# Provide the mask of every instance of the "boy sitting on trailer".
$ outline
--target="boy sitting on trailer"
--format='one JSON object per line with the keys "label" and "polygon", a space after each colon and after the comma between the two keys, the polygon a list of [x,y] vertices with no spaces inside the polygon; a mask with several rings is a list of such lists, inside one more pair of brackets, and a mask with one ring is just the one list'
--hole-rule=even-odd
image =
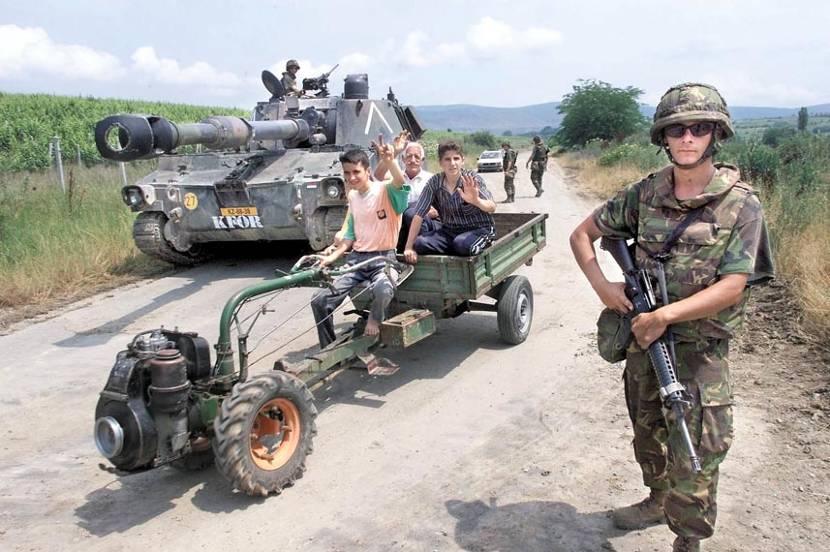
{"label": "boy sitting on trailer", "polygon": [[[477,255],[492,242],[495,235],[494,220],[492,214],[496,209],[496,205],[479,174],[463,169],[464,155],[461,145],[452,141],[445,141],[438,146],[438,156],[442,171],[429,179],[421,193],[409,231],[404,252],[406,262],[414,264],[420,254],[435,254],[469,256]],[[419,235],[424,218],[428,216],[431,207],[435,208],[442,223],[439,229]]]}
{"label": "boy sitting on trailer", "polygon": [[[390,144],[386,146],[380,136],[378,142],[373,144],[380,161],[391,174],[391,179],[384,181],[370,181],[370,162],[366,153],[358,149],[347,151],[340,156],[344,177],[351,189],[348,194],[348,215],[345,234],[341,243],[320,262],[324,266],[331,265],[351,248],[347,261],[352,265],[379,256],[395,259],[395,250],[401,225],[401,215],[407,207],[409,190],[404,184],[404,179],[400,169],[394,159],[394,147]],[[331,286],[318,292],[312,300],[311,305],[317,326],[320,345],[323,349],[336,339],[332,317],[332,313],[345,299],[353,288],[369,280],[373,301],[363,335],[378,335],[386,310],[396,290],[397,273],[391,269],[387,270],[384,262],[376,261],[357,271],[338,277]]]}

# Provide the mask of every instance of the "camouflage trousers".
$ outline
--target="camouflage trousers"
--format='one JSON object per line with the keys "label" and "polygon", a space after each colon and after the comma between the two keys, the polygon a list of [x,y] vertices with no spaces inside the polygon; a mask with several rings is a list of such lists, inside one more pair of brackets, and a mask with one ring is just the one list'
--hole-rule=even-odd
{"label": "camouflage trousers", "polygon": [[506,193],[507,200],[513,201],[515,196],[515,188],[514,181],[515,173],[511,174],[509,172],[505,172],[504,179],[504,189]]}
{"label": "camouflage trousers", "polygon": [[545,171],[546,165],[545,161],[531,161],[531,170],[530,177],[531,181],[538,193],[542,188],[542,178]]}
{"label": "camouflage trousers", "polygon": [[635,457],[641,468],[644,484],[652,489],[669,491],[663,505],[669,527],[677,535],[702,539],[713,535],[717,513],[717,487],[720,463],[724,460],[733,438],[733,423],[731,391],[729,383],[728,340],[712,340],[694,343],[678,343],[676,348],[678,378],[688,391],[691,405],[685,416],[692,442],[700,459],[702,469],[697,475],[691,471],[689,459],[670,411],[668,425],[665,418],[657,380],[647,355],[634,344],[628,349],[624,377],[627,406],[634,430],[633,444]]}

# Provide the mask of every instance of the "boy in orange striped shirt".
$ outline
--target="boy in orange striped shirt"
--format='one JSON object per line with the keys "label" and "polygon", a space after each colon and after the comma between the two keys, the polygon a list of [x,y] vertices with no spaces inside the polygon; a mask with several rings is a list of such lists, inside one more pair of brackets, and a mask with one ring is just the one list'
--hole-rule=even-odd
{"label": "boy in orange striped shirt", "polygon": [[[394,161],[394,149],[392,145],[385,145],[381,137],[375,147],[381,163],[385,165],[391,176],[391,180],[381,182],[370,180],[370,165],[368,155],[363,150],[351,150],[343,153],[340,158],[344,176],[351,189],[348,195],[349,213],[342,242],[322,262],[323,267],[332,264],[351,248],[347,261],[354,264],[379,256],[395,259],[395,250],[401,225],[401,215],[408,205],[409,186],[404,186],[404,179],[400,169]],[[317,326],[319,340],[322,349],[336,339],[331,314],[345,299],[353,288],[366,281],[370,282],[373,300],[364,335],[377,335],[386,310],[395,292],[397,276],[394,270],[386,271],[384,262],[375,262],[358,271],[341,276],[333,282],[331,288],[321,290],[313,298],[311,304]]]}

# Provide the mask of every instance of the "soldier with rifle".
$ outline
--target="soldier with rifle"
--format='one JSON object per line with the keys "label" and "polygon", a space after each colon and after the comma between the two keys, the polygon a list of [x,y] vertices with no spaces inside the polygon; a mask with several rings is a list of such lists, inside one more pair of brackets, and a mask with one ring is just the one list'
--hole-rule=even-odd
{"label": "soldier with rifle", "polygon": [[501,144],[503,151],[503,160],[504,186],[506,194],[506,198],[505,203],[511,203],[515,201],[515,189],[514,180],[517,172],[516,163],[517,155],[516,151],[511,148],[509,142],[504,142]]}
{"label": "soldier with rifle", "polygon": [[547,167],[548,158],[550,150],[542,141],[540,136],[533,136],[534,146],[526,164],[526,168],[530,168],[531,172],[531,181],[536,189],[536,197],[540,197],[543,193],[542,184],[543,175]]}
{"label": "soldier with rifle", "polygon": [[[729,340],[740,326],[750,286],[773,277],[773,267],[762,209],[756,193],[745,183],[736,167],[712,161],[722,141],[735,133],[725,101],[713,86],[688,83],[669,88],[656,108],[650,140],[665,151],[672,165],[622,189],[581,223],[570,236],[571,246],[576,260],[605,306],[631,318],[632,341],[622,349],[626,360],[624,378],[627,404],[634,431],[634,452],[650,495],[644,501],[612,511],[616,527],[631,530],[666,521],[676,536],[672,551],[697,551],[714,532],[719,468],[732,442],[732,391],[727,358]],[[600,237],[624,270],[626,283],[608,282],[597,261],[593,243]],[[633,240],[633,260],[622,240]]]}

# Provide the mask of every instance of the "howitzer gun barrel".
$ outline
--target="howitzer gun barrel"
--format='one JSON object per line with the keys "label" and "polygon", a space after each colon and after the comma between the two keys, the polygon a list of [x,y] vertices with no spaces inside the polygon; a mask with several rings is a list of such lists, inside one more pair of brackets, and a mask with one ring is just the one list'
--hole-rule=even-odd
{"label": "howitzer gun barrel", "polygon": [[173,151],[179,146],[201,144],[211,149],[223,149],[244,147],[253,140],[303,140],[308,138],[310,131],[307,122],[301,119],[284,119],[273,121],[249,121],[241,118],[228,116],[211,116],[198,123],[176,124],[162,117],[131,115],[114,115],[99,121],[95,128],[96,145],[103,158],[124,162],[147,158],[152,158]]}

